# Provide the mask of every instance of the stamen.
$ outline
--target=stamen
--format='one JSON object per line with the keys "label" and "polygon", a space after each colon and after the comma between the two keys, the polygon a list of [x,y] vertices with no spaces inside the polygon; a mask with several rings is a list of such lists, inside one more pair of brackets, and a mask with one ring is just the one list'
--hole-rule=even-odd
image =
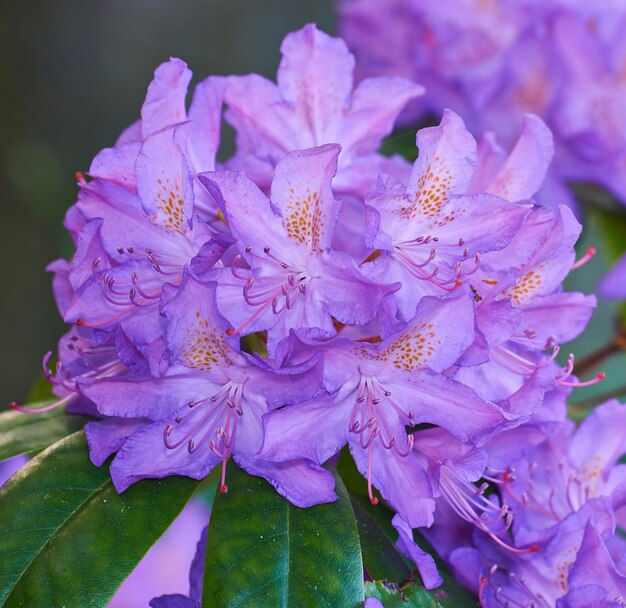
{"label": "stamen", "polygon": [[599,372],[596,377],[588,381],[583,382],[577,381],[573,381],[569,382],[564,379],[557,380],[558,383],[564,386],[572,387],[577,388],[595,385],[596,384],[604,380],[607,375],[603,372]]}
{"label": "stamen", "polygon": [[481,576],[479,586],[478,597],[481,608],[485,608],[487,606],[484,602],[484,591],[487,584],[488,580],[485,576]]}
{"label": "stamen", "polygon": [[371,478],[372,458],[372,451],[371,446],[368,450],[368,466],[367,473],[368,493],[369,499],[372,505],[376,506],[379,502],[378,498],[373,495],[372,488]]}
{"label": "stamen", "polygon": [[222,464],[221,479],[219,487],[219,492],[224,494],[228,492],[228,487],[225,483],[226,471],[226,466],[227,458],[223,459]]}
{"label": "stamen", "polygon": [[38,408],[29,408],[21,406],[14,402],[9,403],[9,407],[14,410],[27,414],[36,414],[45,412],[50,411],[70,402],[74,398],[76,397],[77,393],[73,392],[50,405],[44,407]]}
{"label": "stamen", "polygon": [[574,270],[579,268],[585,264],[595,256],[597,251],[596,251],[595,247],[592,246],[587,249],[585,253],[581,259],[577,261],[572,265],[571,269]]}

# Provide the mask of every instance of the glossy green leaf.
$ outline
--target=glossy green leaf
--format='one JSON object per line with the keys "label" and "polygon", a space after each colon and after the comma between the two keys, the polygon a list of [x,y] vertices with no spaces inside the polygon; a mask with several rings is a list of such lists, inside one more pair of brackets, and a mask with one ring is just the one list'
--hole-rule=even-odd
{"label": "glossy green leaf", "polygon": [[414,583],[410,583],[400,588],[394,585],[388,586],[379,581],[374,582],[369,582],[365,584],[365,597],[378,599],[382,603],[385,608],[445,608],[442,604],[422,587]]}
{"label": "glossy green leaf", "polygon": [[[12,410],[0,413],[0,461],[21,454],[33,454],[51,445],[57,441],[82,428],[87,419],[83,417],[70,415],[65,412],[63,408],[58,408],[47,412],[36,414],[27,414]],[[41,402],[28,405],[35,408],[45,406],[51,402]]]}
{"label": "glossy green leaf", "polygon": [[477,604],[476,598],[464,590],[448,589],[444,586],[436,590],[428,591],[419,584],[412,582],[400,587],[393,585],[388,585],[379,581],[365,583],[365,598],[377,598],[385,608],[475,608]]}
{"label": "glossy green leaf", "polygon": [[351,492],[350,496],[357,521],[364,564],[371,578],[375,580],[385,580],[399,584],[409,578],[413,567],[410,563],[394,546],[399,536],[390,522],[394,514],[381,504],[375,506],[371,504],[367,495]]}
{"label": "glossy green leaf", "polygon": [[0,604],[5,608],[49,606],[71,608],[103,607],[150,547],[176,517],[194,492],[198,482],[187,478],[174,477],[159,481],[147,480],[137,483],[121,495],[117,494],[111,483],[107,467],[97,468],[89,461],[83,431],[71,435],[53,445],[38,455],[20,470],[0,491]]}
{"label": "glossy green leaf", "polygon": [[363,573],[357,526],[348,495],[339,476],[335,474],[338,502],[302,509],[292,505],[278,494],[265,480],[247,474],[230,463],[227,475],[229,490],[227,494],[218,494],[214,502],[209,530],[205,567],[203,607],[208,608],[254,608],[361,607],[363,600]]}

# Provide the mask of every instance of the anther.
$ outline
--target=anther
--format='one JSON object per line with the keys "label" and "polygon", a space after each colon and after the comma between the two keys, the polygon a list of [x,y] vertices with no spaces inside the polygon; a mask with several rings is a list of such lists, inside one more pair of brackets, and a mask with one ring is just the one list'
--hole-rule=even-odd
{"label": "anther", "polygon": [[581,259],[575,262],[572,266],[572,270],[579,268],[585,264],[596,255],[596,249],[593,247],[589,247]]}

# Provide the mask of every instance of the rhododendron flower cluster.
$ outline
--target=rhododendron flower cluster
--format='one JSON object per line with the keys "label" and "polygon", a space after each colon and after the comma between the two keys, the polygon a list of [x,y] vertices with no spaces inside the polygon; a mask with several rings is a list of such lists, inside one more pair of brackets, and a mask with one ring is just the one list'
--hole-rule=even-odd
{"label": "rhododendron flower cluster", "polygon": [[[560,198],[541,206],[533,199],[541,188],[554,151],[551,132],[537,115],[527,114],[504,149],[490,133],[476,140],[457,113],[446,109],[439,124],[417,132],[417,161],[381,155],[380,145],[405,107],[423,94],[422,86],[396,76],[373,77],[353,86],[354,59],[344,43],[309,25],[285,38],[276,84],[256,75],[207,78],[195,87],[189,106],[186,101],[191,74],[183,62],[174,58],[157,68],[138,121],[96,157],[87,173],[78,175],[79,194],[65,221],[77,249],[71,260],[51,264],[60,314],[73,327],[59,344],[57,370],[45,372],[60,397],[56,404],[95,417],[85,426],[92,462],[99,467],[114,454],[109,473],[119,493],[140,479],[182,475],[202,479],[214,468],[221,469],[220,492],[228,492],[227,460],[266,480],[299,508],[336,500],[333,475],[323,465],[346,446],[365,479],[372,504],[383,500],[394,510],[400,548],[415,562],[428,589],[442,583],[432,556],[416,544],[412,530],[419,529],[467,586],[475,590],[484,605],[580,606],[578,588],[605,607],[624,593],[623,540],[615,535],[616,521],[623,516],[626,477],[618,460],[626,450],[625,409],[614,401],[598,409],[577,431],[565,418],[565,399],[575,387],[599,381],[574,377],[572,356],[562,365],[556,361],[562,344],[582,333],[596,304],[593,296],[563,291],[563,279],[578,266],[573,249],[581,227]],[[237,149],[232,159],[216,162],[223,116],[236,132]],[[195,564],[190,604],[200,597]],[[496,31],[508,41],[515,33],[503,26]]]}
{"label": "rhododendron flower cluster", "polygon": [[558,152],[540,194],[540,202],[553,205],[555,194],[562,204],[571,196],[565,186],[568,181],[591,181],[605,186],[626,204],[626,127],[623,110],[626,99],[623,34],[626,18],[621,2],[583,2],[575,0],[522,0],[512,3],[505,0],[450,0],[444,3],[433,0],[340,0],[337,5],[341,14],[340,31],[356,54],[359,77],[383,74],[417,79],[429,92],[403,114],[403,123],[412,124],[430,112],[440,115],[444,108],[451,108],[463,116],[474,135],[493,130],[506,145],[514,141],[525,113],[532,112],[542,117],[554,132]]}

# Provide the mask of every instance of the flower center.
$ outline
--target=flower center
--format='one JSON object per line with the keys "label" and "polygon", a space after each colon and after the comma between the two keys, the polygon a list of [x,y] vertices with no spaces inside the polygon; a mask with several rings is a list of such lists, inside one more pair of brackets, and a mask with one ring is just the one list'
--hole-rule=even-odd
{"label": "flower center", "polygon": [[238,419],[244,413],[242,408],[243,384],[229,381],[216,393],[209,397],[187,403],[188,411],[177,416],[174,423],[166,425],[163,435],[163,440],[166,447],[171,450],[175,449],[186,443],[189,454],[193,454],[206,445],[222,462],[222,475],[219,489],[223,494],[229,490],[225,483],[225,469],[227,461],[232,453],[235,444]]}

